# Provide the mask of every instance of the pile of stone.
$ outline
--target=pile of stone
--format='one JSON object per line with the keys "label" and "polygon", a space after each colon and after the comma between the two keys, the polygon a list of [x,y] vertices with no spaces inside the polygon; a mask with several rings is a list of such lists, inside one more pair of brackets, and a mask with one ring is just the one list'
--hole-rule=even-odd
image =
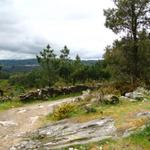
{"label": "pile of stone", "polygon": [[37,99],[35,100],[42,99],[47,99],[47,98],[61,95],[65,95],[73,93],[76,93],[84,91],[88,89],[92,90],[96,88],[96,87],[89,86],[83,85],[78,85],[74,86],[71,86],[67,87],[57,88],[49,87],[41,89],[37,89],[36,91],[32,91],[22,95],[20,95],[20,99],[21,101],[32,100]]}

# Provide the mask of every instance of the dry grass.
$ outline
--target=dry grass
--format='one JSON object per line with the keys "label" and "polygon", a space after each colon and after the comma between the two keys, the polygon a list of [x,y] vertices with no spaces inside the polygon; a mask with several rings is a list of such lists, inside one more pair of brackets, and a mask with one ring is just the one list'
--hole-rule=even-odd
{"label": "dry grass", "polygon": [[79,112],[78,116],[74,117],[73,120],[79,122],[86,122],[91,120],[100,118],[104,117],[108,117],[108,116],[113,118],[114,120],[115,118],[116,125],[118,128],[127,126],[127,128],[130,127],[138,127],[144,124],[147,122],[147,118],[136,118],[136,114],[139,112],[148,111],[150,111],[150,101],[140,102],[131,102],[127,101],[123,100],[125,101],[121,101],[121,103],[117,105],[102,105],[96,106],[97,111],[96,113],[92,113],[87,115],[88,114],[80,114]]}
{"label": "dry grass", "polygon": [[[117,133],[121,135],[127,130],[136,131],[141,127],[146,124],[150,123],[150,118],[148,117],[137,117],[137,113],[142,112],[150,112],[150,99],[149,97],[147,101],[144,101],[132,102],[125,100],[121,100],[120,104],[114,105],[106,105],[98,104],[100,105],[95,105],[96,111],[97,109],[96,113],[85,114],[79,112],[77,116],[71,118],[73,121],[78,122],[85,122],[96,119],[101,118],[110,117],[114,119],[115,121],[115,125],[117,128]],[[150,150],[150,126],[149,129],[146,131],[136,134],[133,135],[127,138],[121,138],[115,141],[110,140],[106,140],[105,142],[102,141],[97,143],[93,143],[86,145],[80,145],[76,147],[79,150],[100,150],[102,147],[102,150]]]}

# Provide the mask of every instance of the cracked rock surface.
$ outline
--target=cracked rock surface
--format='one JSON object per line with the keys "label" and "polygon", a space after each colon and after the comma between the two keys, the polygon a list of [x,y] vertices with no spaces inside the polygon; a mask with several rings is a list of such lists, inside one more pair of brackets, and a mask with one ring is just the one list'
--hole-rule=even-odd
{"label": "cracked rock surface", "polygon": [[67,120],[60,121],[56,123],[51,124],[38,130],[34,132],[30,135],[30,140],[26,140],[17,145],[12,147],[11,150],[21,150],[22,148],[25,150],[29,150],[29,147],[36,147],[37,150],[39,149],[47,150],[56,149],[73,145],[80,144],[85,144],[90,142],[94,142],[106,139],[111,137],[115,134],[116,128],[115,128],[113,119],[107,118],[103,119],[99,119],[91,121],[84,123],[74,123]]}

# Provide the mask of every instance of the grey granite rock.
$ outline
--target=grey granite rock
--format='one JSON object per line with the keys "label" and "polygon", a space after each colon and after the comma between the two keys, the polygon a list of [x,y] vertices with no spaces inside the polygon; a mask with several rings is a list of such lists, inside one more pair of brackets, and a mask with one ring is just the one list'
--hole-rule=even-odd
{"label": "grey granite rock", "polygon": [[24,141],[20,143],[16,146],[13,147],[17,149],[16,150],[25,150],[34,149],[36,145],[36,149],[50,150],[52,149],[53,150],[59,148],[66,147],[78,144],[85,144],[90,142],[94,142],[109,138],[113,136],[116,130],[115,125],[114,127],[114,122],[113,120],[109,118],[104,118],[106,119],[99,119],[91,121],[84,123],[76,123],[70,122],[67,120],[59,121],[55,123],[49,125],[34,132],[30,135],[30,140],[26,142]]}

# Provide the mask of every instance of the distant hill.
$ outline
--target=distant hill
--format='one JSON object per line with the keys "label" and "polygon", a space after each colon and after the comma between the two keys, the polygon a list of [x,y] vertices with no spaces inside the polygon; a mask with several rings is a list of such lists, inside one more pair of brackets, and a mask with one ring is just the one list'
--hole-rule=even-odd
{"label": "distant hill", "polygon": [[96,63],[98,61],[96,60],[82,60],[82,63],[86,65],[91,65]]}
{"label": "distant hill", "polygon": [[28,59],[24,60],[0,60],[0,64],[2,67],[4,71],[11,72],[23,72],[30,71],[35,68],[38,67],[38,63],[36,59]]}
{"label": "distant hill", "polygon": [[[3,68],[4,71],[11,72],[22,72],[31,71],[33,69],[38,67],[39,66],[37,60],[35,59],[26,59],[24,60],[0,60],[0,64]],[[87,65],[90,65],[96,63],[96,60],[82,60],[83,63]]]}

